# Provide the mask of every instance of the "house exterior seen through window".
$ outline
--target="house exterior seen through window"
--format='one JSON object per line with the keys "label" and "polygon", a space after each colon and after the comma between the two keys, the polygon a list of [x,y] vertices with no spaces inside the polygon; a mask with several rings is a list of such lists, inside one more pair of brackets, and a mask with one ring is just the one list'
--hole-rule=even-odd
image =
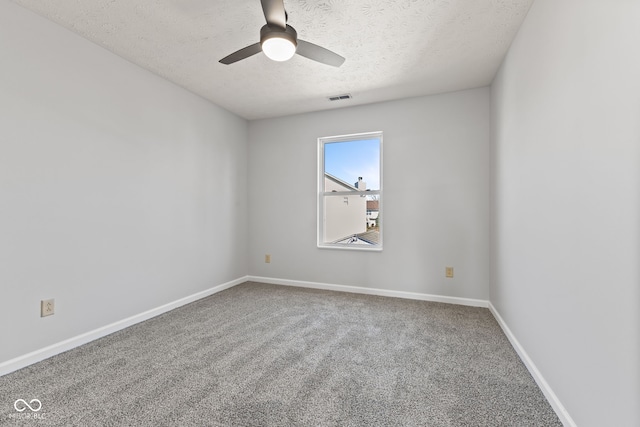
{"label": "house exterior seen through window", "polygon": [[359,134],[318,138],[318,247],[364,250],[382,250],[382,132],[372,132]]}

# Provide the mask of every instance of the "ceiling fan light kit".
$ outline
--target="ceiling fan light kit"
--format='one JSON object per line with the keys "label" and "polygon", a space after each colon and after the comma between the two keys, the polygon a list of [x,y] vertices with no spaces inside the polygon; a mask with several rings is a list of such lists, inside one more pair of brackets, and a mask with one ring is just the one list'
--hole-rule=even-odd
{"label": "ceiling fan light kit", "polygon": [[262,50],[269,59],[280,62],[290,60],[296,52],[297,46],[297,33],[291,26],[287,25],[284,31],[278,27],[271,27],[268,25],[264,25],[261,30],[261,44]]}
{"label": "ceiling fan light kit", "polygon": [[344,63],[345,58],[329,50],[315,44],[298,39],[296,30],[286,23],[288,18],[284,6],[283,0],[261,0],[262,7],[267,24],[260,29],[260,42],[252,44],[233,53],[220,60],[222,64],[229,65],[254,55],[262,51],[269,58],[275,61],[286,61],[293,57],[296,53],[311,60],[339,68]]}

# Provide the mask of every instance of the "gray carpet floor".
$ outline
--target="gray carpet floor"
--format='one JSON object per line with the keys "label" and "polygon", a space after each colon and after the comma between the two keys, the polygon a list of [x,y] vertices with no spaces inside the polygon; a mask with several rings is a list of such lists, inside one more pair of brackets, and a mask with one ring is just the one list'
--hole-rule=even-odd
{"label": "gray carpet floor", "polygon": [[[0,425],[43,426],[491,426],[558,426],[562,425],[488,309],[409,300],[260,284],[247,282],[0,378]],[[38,399],[43,407],[38,413],[16,411],[13,404],[17,398]]]}

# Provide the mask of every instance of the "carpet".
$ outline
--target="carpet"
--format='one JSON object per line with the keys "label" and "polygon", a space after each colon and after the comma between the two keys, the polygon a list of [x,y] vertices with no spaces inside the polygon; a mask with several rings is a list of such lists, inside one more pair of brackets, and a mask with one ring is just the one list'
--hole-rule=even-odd
{"label": "carpet", "polygon": [[483,308],[247,282],[30,366],[0,378],[0,425],[79,426],[507,426],[561,426],[561,423],[489,311]]}

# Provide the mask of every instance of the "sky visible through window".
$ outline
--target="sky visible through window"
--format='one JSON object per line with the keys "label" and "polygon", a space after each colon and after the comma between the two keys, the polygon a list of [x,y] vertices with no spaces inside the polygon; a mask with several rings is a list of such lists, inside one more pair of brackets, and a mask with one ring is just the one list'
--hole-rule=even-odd
{"label": "sky visible through window", "polygon": [[328,143],[324,145],[324,152],[325,172],[330,174],[352,185],[358,181],[358,177],[362,177],[366,184],[369,190],[380,190],[380,142],[378,138],[373,139],[353,140],[349,141]]}

